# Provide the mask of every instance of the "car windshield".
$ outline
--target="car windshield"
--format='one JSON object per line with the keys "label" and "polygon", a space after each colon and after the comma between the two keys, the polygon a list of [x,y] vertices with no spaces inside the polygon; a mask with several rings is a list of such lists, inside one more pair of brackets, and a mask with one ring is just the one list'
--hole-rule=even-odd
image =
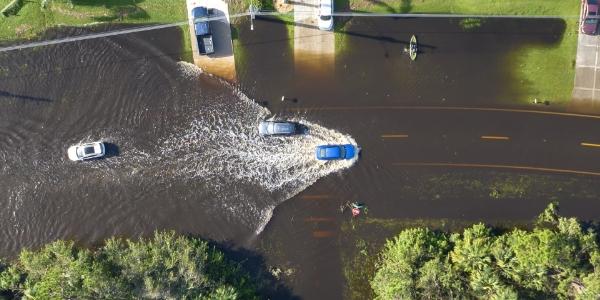
{"label": "car windshield", "polygon": [[585,20],[585,24],[596,24],[598,23],[598,19],[594,18],[588,18]]}
{"label": "car windshield", "polygon": [[342,146],[339,147],[340,151],[340,157],[345,158],[345,148]]}
{"label": "car windshield", "polygon": [[323,148],[321,148],[320,151],[320,157],[325,157],[326,155],[326,150]]}
{"label": "car windshield", "polygon": [[331,15],[321,15],[320,18],[321,20],[326,21],[330,20],[331,19]]}

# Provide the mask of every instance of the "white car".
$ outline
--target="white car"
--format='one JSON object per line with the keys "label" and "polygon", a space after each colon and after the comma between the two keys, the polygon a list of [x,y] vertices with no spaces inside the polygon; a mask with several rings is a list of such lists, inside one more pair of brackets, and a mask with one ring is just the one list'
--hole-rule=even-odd
{"label": "white car", "polygon": [[319,12],[318,25],[319,29],[322,30],[328,31],[333,29],[333,19],[332,15],[333,11],[333,0],[320,0],[319,8]]}
{"label": "white car", "polygon": [[73,161],[80,161],[85,160],[102,157],[105,155],[105,147],[104,143],[100,142],[94,142],[90,143],[75,145],[68,148],[68,158]]}

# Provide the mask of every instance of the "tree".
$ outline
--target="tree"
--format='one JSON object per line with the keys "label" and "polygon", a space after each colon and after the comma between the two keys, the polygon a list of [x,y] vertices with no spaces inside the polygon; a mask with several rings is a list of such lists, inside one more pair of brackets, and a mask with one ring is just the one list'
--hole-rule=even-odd
{"label": "tree", "polygon": [[[382,256],[382,262],[376,275],[371,284],[379,298],[388,299],[400,298],[401,299],[410,299],[417,298],[422,291],[417,286],[417,282],[419,274],[419,269],[430,260],[441,260],[447,255],[448,247],[448,241],[445,235],[433,232],[426,228],[418,228],[405,230],[393,240],[386,243]],[[425,271],[428,277],[424,279],[426,281],[437,280],[435,272],[439,270],[433,270],[434,266],[430,266]],[[421,283],[420,288],[425,287]]]}
{"label": "tree", "polygon": [[552,202],[537,219],[532,230],[513,229],[494,236],[492,229],[482,224],[476,224],[460,233],[435,233],[425,228],[406,229],[394,238],[388,241],[382,251],[381,258],[371,284],[378,299],[437,299],[460,298],[501,299],[543,298],[561,298],[598,299],[600,295],[600,250],[598,246],[596,233],[592,230],[584,230],[581,224],[574,218],[567,218],[558,216],[558,205]]}
{"label": "tree", "polygon": [[46,299],[187,299],[255,299],[256,295],[255,289],[247,274],[237,265],[226,259],[224,254],[202,240],[178,236],[173,232],[162,233],[157,232],[152,239],[142,239],[137,241],[116,239],[107,240],[105,245],[94,251],[75,247],[72,242],[58,241],[48,244],[38,251],[23,250],[18,259],[10,266],[4,267],[0,273],[0,287],[2,291],[31,298]]}

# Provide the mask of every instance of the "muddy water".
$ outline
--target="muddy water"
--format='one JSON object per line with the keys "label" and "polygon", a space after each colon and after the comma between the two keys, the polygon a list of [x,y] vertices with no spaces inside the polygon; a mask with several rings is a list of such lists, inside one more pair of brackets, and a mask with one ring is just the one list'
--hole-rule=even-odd
{"label": "muddy water", "polygon": [[[84,243],[92,243],[113,235],[139,236],[157,229],[170,229],[220,240],[235,240],[242,243],[259,233],[270,218],[273,208],[327,174],[348,168],[353,161],[325,163],[314,160],[314,146],[325,143],[354,143],[351,137],[307,121],[299,117],[293,120],[305,125],[311,134],[290,138],[263,138],[258,136],[256,127],[259,120],[271,117],[270,111],[260,106],[226,83],[203,73],[193,65],[179,62],[181,34],[176,28],[106,39],[93,40],[18,52],[3,53],[0,57],[0,204],[0,236],[4,242],[0,249],[0,254],[13,254],[23,247],[33,247],[58,238],[71,238]],[[66,156],[66,149],[72,144],[98,140],[107,142],[107,158],[87,162],[70,162]]]}
{"label": "muddy water", "polygon": [[[336,38],[336,48],[339,53],[333,66],[323,63],[323,57],[303,57],[294,59],[312,66],[322,66],[318,72],[303,72],[290,64],[287,32],[283,24],[272,19],[259,19],[255,24],[255,31],[250,31],[247,25],[240,26],[240,36],[249,63],[240,78],[243,88],[251,94],[257,93],[267,100],[277,100],[281,93],[298,98],[300,106],[353,105],[385,105],[390,104],[413,105],[496,105],[509,103],[528,87],[526,83],[516,81],[514,70],[514,54],[525,46],[552,47],[561,40],[565,29],[565,22],[559,19],[487,19],[468,26],[462,19],[428,18],[354,18],[345,21],[347,26],[342,31],[343,38]],[[420,47],[417,61],[411,62],[405,50],[413,33],[418,37]],[[328,76],[334,80],[314,80],[319,76]],[[255,82],[265,88],[253,88]],[[309,89],[307,83],[313,84]]]}
{"label": "muddy water", "polygon": [[[565,213],[587,219],[596,218],[600,207],[594,196],[599,192],[590,178],[559,174],[547,180],[560,183],[583,179],[586,192],[563,193],[560,187],[532,195],[491,200],[488,194],[473,194],[467,187],[457,186],[432,195],[435,177],[466,174],[492,180],[498,175],[492,171],[473,171],[462,169],[411,167],[396,165],[405,162],[432,162],[517,165],[599,171],[600,156],[578,146],[582,140],[600,140],[600,136],[588,129],[599,125],[597,120],[575,119],[502,113],[394,110],[385,108],[393,106],[505,106],[527,88],[526,83],[518,82],[511,67],[516,53],[524,46],[553,47],[564,35],[565,25],[562,20],[486,20],[477,27],[465,30],[457,19],[353,19],[347,25],[344,50],[332,64],[320,57],[289,58],[288,38],[283,24],[270,20],[257,20],[254,32],[240,27],[240,41],[244,46],[249,63],[240,81],[243,89],[268,101],[267,106],[277,114],[303,117],[344,132],[350,132],[363,149],[361,158],[357,165],[340,176],[329,176],[277,208],[257,247],[267,252],[271,263],[294,271],[287,277],[297,293],[308,299],[338,299],[342,297],[344,286],[339,247],[354,247],[339,244],[340,223],[349,218],[349,213],[340,213],[340,207],[352,201],[365,202],[369,208],[369,216],[377,218],[452,218],[466,220],[531,220],[551,200],[560,200]],[[422,48],[416,62],[411,62],[404,50],[412,34],[418,36]],[[510,143],[484,143],[480,135],[510,135]],[[384,139],[383,134],[408,134],[408,139]],[[297,101],[279,101],[282,95]],[[305,60],[305,66],[291,63]],[[415,192],[417,185],[424,193]]]}
{"label": "muddy water", "polygon": [[[5,243],[0,252],[10,255],[23,246],[34,246],[58,238],[73,238],[88,244],[110,235],[136,236],[160,228],[243,242],[263,227],[274,207],[323,176],[331,174],[299,196],[275,210],[274,222],[266,228],[265,241],[279,246],[266,251],[278,265],[294,268],[295,292],[310,298],[339,299],[343,287],[336,241],[340,205],[352,201],[367,201],[374,217],[405,217],[524,218],[544,204],[542,199],[516,212],[506,208],[520,201],[473,206],[478,199],[457,200],[448,208],[436,202],[397,197],[398,185],[409,183],[412,171],[388,165],[403,159],[463,159],[463,153],[477,153],[471,162],[480,163],[498,153],[504,153],[497,162],[512,163],[524,153],[523,162],[535,156],[540,164],[551,162],[557,167],[590,165],[591,155],[572,162],[566,158],[580,156],[580,152],[558,147],[541,156],[523,146],[492,151],[475,143],[471,136],[456,134],[477,126],[482,119],[495,118],[491,130],[500,129],[513,118],[488,115],[436,115],[371,111],[344,112],[324,109],[332,105],[359,106],[398,104],[493,104],[520,92],[505,66],[507,53],[524,45],[553,46],[565,29],[560,21],[501,21],[483,24],[479,31],[466,33],[452,21],[415,19],[379,21],[352,19],[347,39],[349,52],[321,68],[295,67],[285,27],[273,21],[256,20],[254,33],[245,25],[239,32],[247,60],[240,71],[240,90],[269,109],[256,105],[233,88],[179,61],[181,33],[174,29],[0,55],[0,191],[1,195],[0,233]],[[308,159],[316,143],[353,141],[350,133],[364,149],[363,156],[354,168],[347,170],[348,164],[318,164]],[[313,135],[304,138],[264,140],[256,136],[253,124],[272,113],[306,123]],[[100,139],[109,142],[110,158],[77,165],[66,160],[65,149],[75,142]],[[381,141],[378,135],[408,130],[421,136],[413,146]],[[406,42],[416,32],[424,47],[417,64],[409,61],[403,51]],[[584,121],[576,124],[567,122],[555,128],[571,128],[574,133],[594,125]],[[510,128],[510,135],[530,126],[530,119],[524,118]],[[539,119],[534,134],[544,134],[546,121]],[[437,129],[432,125],[443,118],[449,125]],[[590,213],[598,210],[589,202],[583,209]],[[534,145],[536,150],[545,149],[541,137]],[[281,95],[297,100],[280,102]]]}

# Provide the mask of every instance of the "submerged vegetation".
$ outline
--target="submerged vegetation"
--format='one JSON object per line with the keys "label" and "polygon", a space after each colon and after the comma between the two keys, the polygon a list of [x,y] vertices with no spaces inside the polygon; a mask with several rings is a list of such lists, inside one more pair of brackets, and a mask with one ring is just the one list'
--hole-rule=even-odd
{"label": "submerged vegetation", "polygon": [[37,251],[23,250],[13,263],[1,265],[0,280],[0,292],[5,295],[36,299],[236,299],[257,299],[256,290],[248,275],[238,265],[226,259],[223,253],[202,240],[178,236],[172,232],[155,234],[152,239],[132,240],[108,239],[102,247],[95,250],[90,250],[77,247],[72,242],[58,241],[49,244]]}
{"label": "submerged vegetation", "polygon": [[[526,104],[531,104],[534,99],[549,101],[554,104],[565,103],[571,100],[572,91],[574,80],[574,63],[576,55],[580,1],[572,0],[544,0],[508,1],[452,0],[385,0],[379,1],[357,0],[349,0],[349,10],[384,13],[432,13],[484,15],[512,15],[551,16],[563,19],[565,23],[565,29],[557,44],[550,47],[535,45],[528,45],[511,53],[507,58],[507,63],[515,79],[515,88],[521,92],[521,99],[511,99],[511,103]],[[469,21],[462,26],[467,30],[473,30],[477,24]],[[337,0],[336,5],[340,7],[342,0]]]}
{"label": "submerged vegetation", "polygon": [[597,299],[600,295],[600,250],[597,233],[590,225],[585,225],[576,219],[558,216],[557,204],[551,203],[533,223],[527,226],[519,225],[498,224],[492,227],[479,223],[471,225],[440,220],[429,222],[379,222],[363,221],[371,234],[378,231],[386,233],[403,228],[383,245],[357,238],[353,255],[343,255],[345,273],[349,286],[347,291],[349,298],[373,297],[379,299],[469,299],[473,298],[492,299],[567,299]]}

